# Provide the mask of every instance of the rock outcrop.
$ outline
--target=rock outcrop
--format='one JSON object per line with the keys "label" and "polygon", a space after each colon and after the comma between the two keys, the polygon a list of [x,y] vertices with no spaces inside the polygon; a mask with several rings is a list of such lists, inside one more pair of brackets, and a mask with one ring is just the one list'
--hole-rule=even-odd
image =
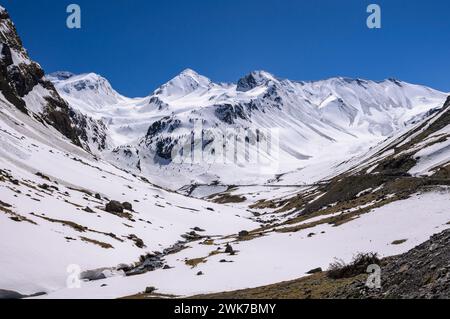
{"label": "rock outcrop", "polygon": [[31,60],[23,46],[22,42],[10,17],[7,11],[3,7],[0,11],[0,38],[0,91],[8,102],[12,104],[22,112],[34,116],[43,123],[51,125],[75,144],[81,146],[80,141],[70,114],[70,109],[68,105],[59,95],[51,82],[45,79],[43,70],[39,64]]}

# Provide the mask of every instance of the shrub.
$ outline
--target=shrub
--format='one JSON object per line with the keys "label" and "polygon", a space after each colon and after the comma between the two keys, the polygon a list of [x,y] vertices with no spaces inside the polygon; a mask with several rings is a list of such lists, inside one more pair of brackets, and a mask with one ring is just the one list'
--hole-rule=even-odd
{"label": "shrub", "polygon": [[379,264],[380,260],[377,253],[358,253],[353,259],[351,263],[347,264],[341,260],[337,260],[330,264],[327,275],[329,278],[334,279],[350,278],[366,272],[368,266],[372,264]]}

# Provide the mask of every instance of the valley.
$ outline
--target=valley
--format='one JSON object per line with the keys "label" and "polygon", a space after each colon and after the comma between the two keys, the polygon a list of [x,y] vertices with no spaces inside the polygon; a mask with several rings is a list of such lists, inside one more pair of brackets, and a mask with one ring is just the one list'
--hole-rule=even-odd
{"label": "valley", "polygon": [[[265,71],[255,71],[232,83],[216,83],[188,68],[145,97],[131,98],[118,94],[106,79],[94,73],[76,75],[67,71],[48,74],[29,57],[6,10],[0,6],[0,272],[0,295],[34,298],[170,298],[212,295],[247,289],[241,296],[274,296],[274,290],[293,280],[297,290],[287,296],[308,297],[304,284],[315,269],[326,271],[336,259],[348,264],[357,255],[375,253],[384,261],[405,254],[428,241],[431,235],[448,233],[450,219],[450,93],[393,79],[376,81],[338,77],[319,81],[296,81],[279,78]],[[312,279],[328,283],[323,274],[312,274]]]}

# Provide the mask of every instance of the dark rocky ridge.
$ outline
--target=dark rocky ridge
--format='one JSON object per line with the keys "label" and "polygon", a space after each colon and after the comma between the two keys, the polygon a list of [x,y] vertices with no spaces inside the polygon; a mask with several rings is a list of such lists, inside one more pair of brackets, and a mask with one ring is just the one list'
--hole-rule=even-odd
{"label": "dark rocky ridge", "polygon": [[[51,125],[68,138],[76,145],[81,146],[74,124],[70,116],[70,109],[68,105],[59,95],[56,91],[52,83],[48,81],[44,78],[44,72],[40,65],[30,59],[27,52],[23,47],[21,39],[18,35],[15,27],[6,10],[0,11],[0,26],[2,30],[0,34],[1,55],[0,58],[0,90],[7,100],[25,114],[30,114],[23,97],[29,93],[39,84],[48,91],[49,95],[45,97],[46,105],[43,105],[43,113],[37,115],[43,123]],[[21,62],[14,64],[13,53],[21,58],[28,63]]]}
{"label": "dark rocky ridge", "polygon": [[255,71],[251,73],[238,80],[237,87],[237,91],[245,92],[253,89],[257,87],[258,86],[269,83],[271,80],[267,78],[263,71]]}
{"label": "dark rocky ridge", "polygon": [[[89,149],[89,141],[96,147],[98,151],[102,151],[108,148],[109,146],[107,133],[108,129],[105,123],[101,120],[97,120],[84,114],[80,112],[70,108],[69,111],[69,115],[75,125],[74,129],[82,144],[84,149]],[[92,147],[90,151],[93,151]],[[89,130],[90,136],[88,133]]]}

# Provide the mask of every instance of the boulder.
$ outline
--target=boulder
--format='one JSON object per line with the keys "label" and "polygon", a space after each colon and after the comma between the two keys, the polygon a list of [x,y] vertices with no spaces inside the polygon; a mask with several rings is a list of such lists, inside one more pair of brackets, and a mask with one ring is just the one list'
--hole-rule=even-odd
{"label": "boulder", "polygon": [[318,267],[320,268],[315,268],[307,272],[307,274],[312,274],[321,273],[323,271],[322,268]]}
{"label": "boulder", "polygon": [[105,210],[108,212],[113,213],[123,213],[124,207],[120,202],[116,201],[113,200],[106,204]]}
{"label": "boulder", "polygon": [[13,291],[6,290],[0,289],[0,300],[3,299],[10,299],[8,300],[15,299],[21,299],[27,296],[25,296],[17,292]]}
{"label": "boulder", "polygon": [[133,208],[131,203],[127,202],[123,202],[121,205],[124,207],[122,208],[129,211],[133,211]]}
{"label": "boulder", "polygon": [[81,273],[80,276],[80,280],[93,281],[105,279],[107,278],[103,272],[108,268],[102,268],[100,269],[92,270],[88,270]]}
{"label": "boulder", "polygon": [[84,271],[79,276],[80,280],[87,281],[95,281],[117,276],[123,276],[125,275],[124,271],[120,270],[118,270],[115,268],[107,268],[106,267],[102,268]]}
{"label": "boulder", "polygon": [[89,213],[96,213],[89,207],[87,207],[82,210]]}
{"label": "boulder", "polygon": [[157,289],[155,287],[151,286],[152,287],[146,287],[145,292],[145,294],[150,294],[154,293]]}
{"label": "boulder", "polygon": [[225,253],[232,255],[236,254],[235,253],[234,249],[233,248],[230,244],[227,244],[225,249]]}

